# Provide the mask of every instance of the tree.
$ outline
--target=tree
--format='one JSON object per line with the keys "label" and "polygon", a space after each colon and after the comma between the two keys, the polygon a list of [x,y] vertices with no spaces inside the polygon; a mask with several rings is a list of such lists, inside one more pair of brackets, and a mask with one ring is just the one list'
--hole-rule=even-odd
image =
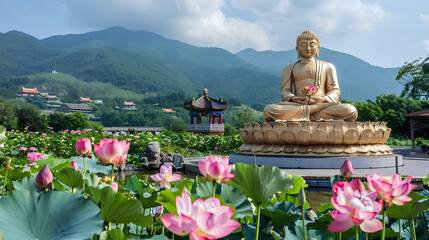
{"label": "tree", "polygon": [[256,117],[254,114],[252,109],[249,106],[245,106],[242,111],[238,112],[234,117],[235,125],[237,128],[242,128],[246,122],[252,122],[256,121]]}
{"label": "tree", "polygon": [[170,130],[178,133],[182,133],[187,131],[187,125],[185,121],[181,119],[175,119],[172,124]]}
{"label": "tree", "polygon": [[15,109],[15,114],[17,118],[17,124],[20,131],[23,131],[28,125],[30,131],[37,132],[35,131],[41,132],[45,132],[47,129],[48,125],[47,116],[45,115],[41,115],[39,111],[34,110],[30,108],[17,108],[19,109]]}
{"label": "tree", "polygon": [[396,78],[396,80],[400,81],[404,88],[401,94],[401,97],[411,98],[419,100],[420,99],[429,99],[429,57],[422,61],[421,58],[409,63],[406,62],[400,69]]}
{"label": "tree", "polygon": [[17,119],[14,112],[13,107],[12,105],[5,103],[0,103],[0,125],[4,126],[5,128],[9,130],[17,128]]}
{"label": "tree", "polygon": [[240,99],[239,99],[235,97],[231,97],[228,102],[230,104],[228,105],[235,106],[241,106],[241,102]]}
{"label": "tree", "polygon": [[88,120],[87,119],[84,115],[85,114],[78,112],[74,112],[76,113],[69,114],[65,116],[64,121],[64,125],[65,129],[73,130],[89,128]]}
{"label": "tree", "polygon": [[259,111],[261,111],[262,112],[267,105],[267,104],[262,103],[259,102],[251,104],[251,107],[256,110]]}

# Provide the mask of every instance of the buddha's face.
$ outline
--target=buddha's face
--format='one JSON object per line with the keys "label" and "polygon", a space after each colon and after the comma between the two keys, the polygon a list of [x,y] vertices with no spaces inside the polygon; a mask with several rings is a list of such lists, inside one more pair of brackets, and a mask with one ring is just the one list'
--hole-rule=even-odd
{"label": "buddha's face", "polygon": [[320,48],[320,47],[317,42],[316,39],[301,39],[296,47],[297,53],[303,58],[314,58],[317,54]]}

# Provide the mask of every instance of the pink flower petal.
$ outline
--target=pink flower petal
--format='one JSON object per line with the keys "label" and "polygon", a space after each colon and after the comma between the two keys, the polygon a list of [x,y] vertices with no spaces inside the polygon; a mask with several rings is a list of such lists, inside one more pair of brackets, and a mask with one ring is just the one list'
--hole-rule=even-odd
{"label": "pink flower petal", "polygon": [[360,224],[360,228],[365,232],[371,233],[379,231],[383,229],[383,226],[381,221],[375,218],[372,220],[367,220]]}
{"label": "pink flower petal", "polygon": [[352,227],[353,226],[353,222],[351,220],[345,221],[344,222],[335,220],[335,221],[331,223],[327,230],[333,232],[342,232],[346,231]]}

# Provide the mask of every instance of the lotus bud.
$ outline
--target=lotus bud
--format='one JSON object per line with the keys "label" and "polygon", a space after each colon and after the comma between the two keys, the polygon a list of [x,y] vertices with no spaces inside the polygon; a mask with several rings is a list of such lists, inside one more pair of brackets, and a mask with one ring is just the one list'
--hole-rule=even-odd
{"label": "lotus bud", "polygon": [[353,164],[347,159],[346,158],[343,164],[340,169],[341,176],[345,178],[350,178],[353,174],[354,171]]}
{"label": "lotus bud", "polygon": [[76,143],[76,150],[78,154],[79,155],[84,157],[88,157],[90,154],[92,150],[92,147],[90,139],[86,138],[82,138],[84,139],[77,140]]}
{"label": "lotus bud", "polygon": [[113,189],[116,194],[118,191],[118,184],[115,182],[113,182],[111,186]]}
{"label": "lotus bud", "polygon": [[302,185],[298,194],[298,202],[299,206],[304,207],[304,206],[306,202],[306,196],[305,191]]}
{"label": "lotus bud", "polygon": [[72,161],[70,165],[70,167],[76,169],[74,170],[78,170],[78,165],[76,161]]}
{"label": "lotus bud", "polygon": [[155,222],[162,214],[163,212],[163,207],[162,205],[157,207],[151,208],[151,214],[153,217]]}
{"label": "lotus bud", "polygon": [[46,188],[52,188],[53,175],[47,164],[44,165],[44,166],[39,172],[36,177],[36,187],[40,190],[42,190]]}

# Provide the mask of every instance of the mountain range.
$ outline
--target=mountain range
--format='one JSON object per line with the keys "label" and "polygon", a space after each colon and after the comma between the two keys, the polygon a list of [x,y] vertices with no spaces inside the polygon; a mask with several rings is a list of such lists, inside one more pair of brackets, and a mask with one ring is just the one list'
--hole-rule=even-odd
{"label": "mountain range", "polygon": [[[14,79],[24,76],[53,71],[53,63],[56,62],[56,71],[68,74],[82,81],[108,83],[115,87],[140,94],[179,91],[195,97],[206,87],[209,91],[209,96],[227,99],[234,97],[247,104],[259,102],[264,103],[280,102],[281,69],[297,60],[295,50],[281,51],[267,51],[259,52],[249,48],[235,54],[220,48],[208,47],[198,47],[179,41],[166,38],[148,31],[132,31],[119,27],[108,29],[81,34],[58,35],[43,39],[38,39],[25,33],[14,31],[0,34],[0,73],[1,87],[16,91],[20,86]],[[383,68],[372,65],[351,55],[327,49],[321,47],[319,59],[333,63],[336,67],[342,92],[342,99],[356,101],[374,100],[376,96],[384,94],[399,94],[403,88],[395,79],[398,68]],[[49,91],[49,86],[45,86]]]}

